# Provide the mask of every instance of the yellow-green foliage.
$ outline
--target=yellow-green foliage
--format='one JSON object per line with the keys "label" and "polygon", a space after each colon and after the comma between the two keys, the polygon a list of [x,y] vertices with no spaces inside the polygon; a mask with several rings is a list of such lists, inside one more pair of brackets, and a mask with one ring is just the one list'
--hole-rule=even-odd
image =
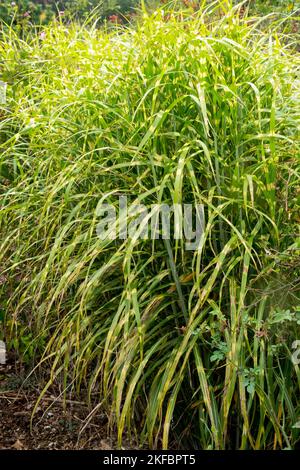
{"label": "yellow-green foliage", "polygon": [[[143,18],[135,28],[106,31],[51,24],[39,35],[21,40],[11,31],[2,32],[0,44],[2,79],[8,83],[7,102],[0,110],[0,235],[0,264],[2,271],[2,298],[6,314],[6,336],[15,345],[22,344],[22,335],[31,337],[31,347],[50,369],[49,382],[60,381],[66,389],[86,390],[91,404],[103,402],[117,431],[120,445],[125,433],[135,436],[140,443],[167,448],[171,441],[182,447],[213,449],[234,448],[293,448],[298,438],[300,367],[291,361],[292,343],[299,335],[299,54],[295,47],[295,37],[284,36],[279,21],[263,29],[261,20],[242,19],[238,8],[227,8],[224,1],[222,15],[216,5],[192,14],[159,11]],[[184,202],[205,204],[206,226],[200,251],[186,251],[179,240],[100,240],[96,233],[96,208],[100,199],[117,205],[119,194],[127,195],[130,201],[146,204]]]}

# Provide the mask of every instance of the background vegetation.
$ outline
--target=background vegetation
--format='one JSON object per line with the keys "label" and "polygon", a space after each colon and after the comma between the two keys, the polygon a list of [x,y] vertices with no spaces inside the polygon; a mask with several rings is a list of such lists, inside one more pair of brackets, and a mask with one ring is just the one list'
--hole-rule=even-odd
{"label": "background vegetation", "polygon": [[[139,0],[18,0],[14,1],[4,0],[0,1],[0,17],[4,22],[9,24],[13,21],[14,24],[45,24],[52,20],[60,14],[66,21],[75,19],[81,22],[85,21],[92,12],[97,12],[97,17],[103,20],[116,15],[120,21],[125,21],[125,19],[135,14],[135,10],[140,8],[141,3],[152,9],[162,4],[166,4],[168,0],[146,0],[142,2]],[[287,15],[300,8],[300,4],[299,0],[245,0],[243,3],[243,8],[249,8],[251,13],[262,14],[278,13],[283,15]],[[212,0],[179,0],[171,2],[173,8],[180,9],[184,6],[196,10],[206,5],[217,3]],[[239,3],[237,0],[233,0],[231,4],[235,5]]]}
{"label": "background vegetation", "polygon": [[45,24],[52,20],[58,16],[64,17],[65,21],[71,20],[85,21],[92,12],[97,12],[97,16],[104,19],[114,14],[118,14],[120,19],[125,15],[129,15],[133,13],[135,7],[139,7],[140,1],[138,0],[48,0],[19,0],[10,2],[10,1],[0,1],[0,15],[3,21],[9,24],[13,21],[16,24],[21,24],[25,22],[33,24]]}

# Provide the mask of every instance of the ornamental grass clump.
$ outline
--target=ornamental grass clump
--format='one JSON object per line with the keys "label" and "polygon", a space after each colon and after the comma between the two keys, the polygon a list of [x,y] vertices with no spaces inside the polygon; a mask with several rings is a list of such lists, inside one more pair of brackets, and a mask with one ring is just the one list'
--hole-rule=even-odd
{"label": "ornamental grass clump", "polygon": [[[59,383],[64,395],[71,391],[83,393],[96,414],[100,406],[108,412],[111,429],[116,431],[120,446],[125,435],[151,448],[236,449],[269,449],[294,448],[299,440],[299,396],[300,374],[295,347],[299,338],[299,280],[300,276],[299,237],[299,61],[294,37],[283,34],[278,20],[263,28],[263,19],[245,17],[227,1],[192,13],[159,10],[140,19],[134,27],[120,27],[107,31],[73,25],[52,24],[37,35],[20,40],[12,30],[1,30],[1,79],[7,83],[7,101],[0,109],[0,235],[1,297],[7,342],[48,371],[48,381],[40,396],[54,383]],[[97,206],[103,201],[117,208],[120,195],[127,196],[129,202],[150,207],[154,204],[200,204],[204,207],[205,227],[197,250],[186,250],[184,240],[130,237],[123,239],[102,239],[97,234]]]}

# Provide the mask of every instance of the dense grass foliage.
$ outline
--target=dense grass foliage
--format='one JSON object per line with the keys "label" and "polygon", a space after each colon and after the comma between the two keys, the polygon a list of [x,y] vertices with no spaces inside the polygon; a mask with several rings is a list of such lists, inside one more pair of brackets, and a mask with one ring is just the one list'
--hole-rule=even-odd
{"label": "dense grass foliage", "polygon": [[[120,444],[125,434],[151,447],[266,449],[293,448],[299,440],[299,366],[292,361],[292,344],[299,336],[299,281],[300,275],[299,244],[299,54],[295,48],[297,37],[282,35],[280,21],[272,24],[262,33],[263,20],[244,19],[237,8],[224,8],[222,15],[213,13],[215,6],[192,15],[159,11],[143,18],[137,28],[110,32],[57,25],[46,28],[42,34],[21,41],[12,30],[1,33],[1,78],[8,83],[7,104],[1,106],[0,133],[0,253],[2,305],[6,315],[6,340],[50,369],[48,387],[54,382],[60,383],[64,394],[71,389],[85,392],[92,405],[106,407]],[[131,203],[201,203],[205,207],[206,228],[198,251],[187,251],[181,240],[100,240],[96,232],[98,202],[103,201],[117,205],[119,194],[127,195]]]}

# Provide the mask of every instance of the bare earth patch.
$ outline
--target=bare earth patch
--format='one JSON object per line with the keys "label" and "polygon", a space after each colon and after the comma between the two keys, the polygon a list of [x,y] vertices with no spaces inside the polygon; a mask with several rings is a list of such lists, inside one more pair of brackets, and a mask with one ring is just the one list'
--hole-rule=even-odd
{"label": "bare earth patch", "polygon": [[32,380],[27,384],[26,388],[22,385],[24,380],[20,378],[24,372],[21,365],[16,361],[11,360],[6,366],[0,365],[0,449],[14,449],[18,450],[37,449],[57,450],[62,449],[84,449],[107,450],[116,448],[116,443],[108,437],[108,424],[106,415],[100,411],[94,414],[88,424],[86,419],[90,411],[85,403],[68,397],[66,404],[51,393],[47,393],[39,405],[33,421],[32,430],[30,428],[31,415],[39,395],[39,385]]}

